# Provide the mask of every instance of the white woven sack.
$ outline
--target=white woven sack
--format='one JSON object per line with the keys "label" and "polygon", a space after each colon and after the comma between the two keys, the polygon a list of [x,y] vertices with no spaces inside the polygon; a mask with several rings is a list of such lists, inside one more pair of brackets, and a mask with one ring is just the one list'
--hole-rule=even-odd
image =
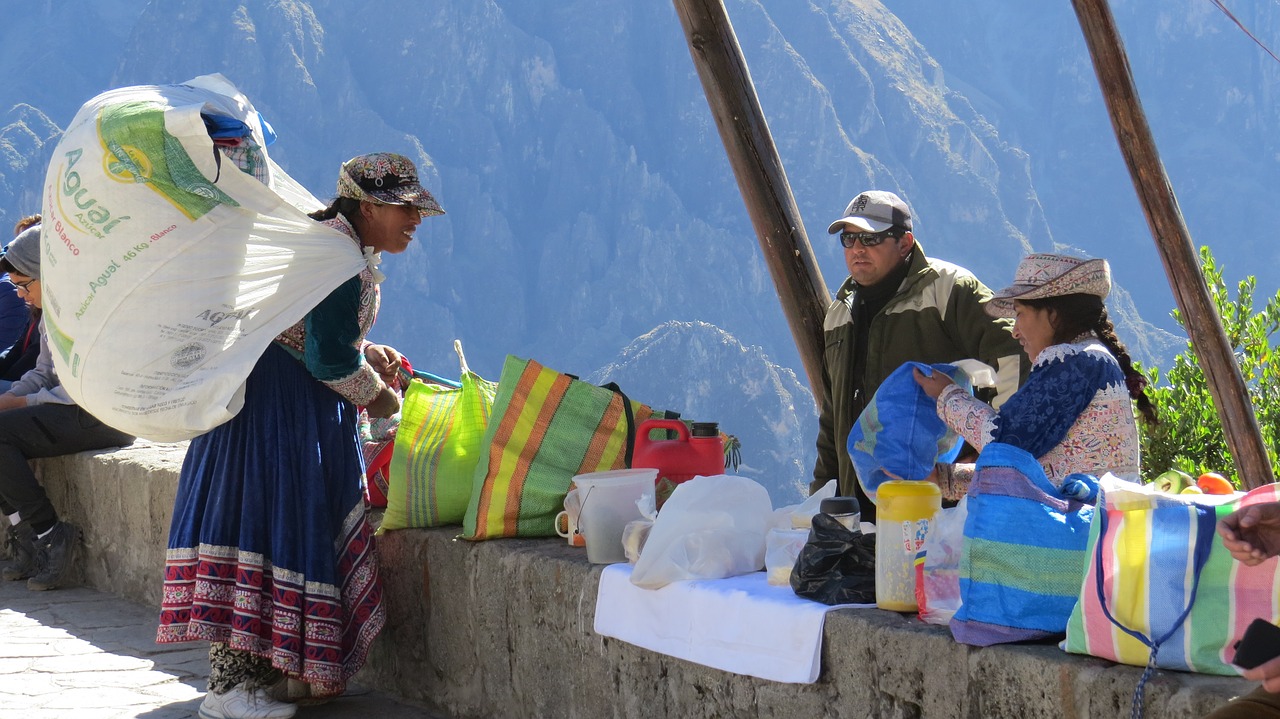
{"label": "white woven sack", "polygon": [[159,442],[191,438],[232,418],[243,405],[243,383],[273,337],[300,319],[334,289],[366,266],[356,243],[304,215],[323,205],[269,159],[269,186],[242,172],[216,150],[200,116],[201,110],[235,118],[249,125],[259,146],[266,147],[259,116],[248,99],[221,75],[208,75],[180,85],[127,87],[106,92],[82,106],[56,147],[43,187],[42,272],[44,317],[59,379],[76,402],[110,426]]}

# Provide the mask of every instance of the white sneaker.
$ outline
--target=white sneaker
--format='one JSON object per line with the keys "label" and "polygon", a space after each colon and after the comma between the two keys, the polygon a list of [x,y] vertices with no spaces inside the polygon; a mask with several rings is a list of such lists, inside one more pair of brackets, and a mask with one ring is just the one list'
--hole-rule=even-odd
{"label": "white sneaker", "polygon": [[199,708],[198,716],[202,719],[288,719],[294,716],[297,709],[296,705],[270,699],[265,689],[247,690],[240,684],[224,694],[207,693]]}

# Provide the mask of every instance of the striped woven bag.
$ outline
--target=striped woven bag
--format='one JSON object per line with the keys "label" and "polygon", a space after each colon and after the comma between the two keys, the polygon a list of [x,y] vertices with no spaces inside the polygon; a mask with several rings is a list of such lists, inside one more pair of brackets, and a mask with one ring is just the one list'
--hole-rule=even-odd
{"label": "striped woven bag", "polygon": [[1070,474],[1059,488],[1051,485],[1039,463],[1030,453],[1011,445],[992,442],[982,449],[968,495],[960,573],[961,606],[949,623],[956,641],[982,647],[1000,643],[1040,639],[1061,634],[1073,609],[1087,558],[1086,548],[1097,491],[1096,478],[1081,474]]}
{"label": "striped woven bag", "polygon": [[1280,484],[1271,484],[1234,496],[1164,494],[1145,486],[1104,483],[1100,510],[1090,533],[1089,561],[1078,603],[1069,620],[1064,648],[1069,652],[1087,654],[1126,664],[1234,676],[1240,671],[1230,663],[1231,649],[1253,619],[1260,617],[1275,624],[1280,618],[1280,563],[1273,559],[1251,568],[1233,560],[1215,531],[1216,520],[1244,506],[1280,500]]}
{"label": "striped woven bag", "polygon": [[456,387],[414,379],[406,390],[388,475],[387,506],[379,531],[407,528],[462,524],[472,491],[472,479],[484,445],[483,441],[497,389],[496,383],[483,379],[469,369],[459,341],[454,346],[460,361],[460,381]]}
{"label": "striped woven bag", "polygon": [[477,540],[518,536],[528,537],[555,536],[554,517],[560,510],[574,475],[629,467],[636,426],[650,418],[678,418],[677,413],[659,412],[629,399],[615,386],[598,387],[546,367],[533,360],[508,356],[503,367],[480,458],[474,474],[472,493],[465,515],[463,539]]}

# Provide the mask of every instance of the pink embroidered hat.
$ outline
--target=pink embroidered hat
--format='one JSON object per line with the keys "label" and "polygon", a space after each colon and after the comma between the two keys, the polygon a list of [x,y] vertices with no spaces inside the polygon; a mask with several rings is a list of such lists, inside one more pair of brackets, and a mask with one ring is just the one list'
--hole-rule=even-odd
{"label": "pink embroidered hat", "polygon": [[420,184],[415,165],[405,156],[392,153],[373,153],[352,158],[343,164],[340,172],[337,191],[338,196],[383,204],[416,206],[422,216],[443,215],[444,211],[429,191]]}
{"label": "pink embroidered hat", "polygon": [[1104,298],[1108,295],[1111,287],[1110,268],[1106,260],[1074,257],[1065,255],[1041,253],[1028,255],[1019,263],[1013,284],[995,293],[993,298],[985,306],[987,313],[997,317],[1014,317],[1013,300],[1026,300],[1077,294],[1089,294]]}

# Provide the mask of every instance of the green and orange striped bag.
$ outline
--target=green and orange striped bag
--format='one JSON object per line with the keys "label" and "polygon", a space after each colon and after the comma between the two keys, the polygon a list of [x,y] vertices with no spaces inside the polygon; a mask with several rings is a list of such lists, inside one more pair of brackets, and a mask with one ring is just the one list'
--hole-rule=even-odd
{"label": "green and orange striped bag", "polygon": [[598,387],[546,367],[537,362],[509,355],[506,359],[473,480],[471,496],[464,519],[463,539],[480,540],[503,537],[555,536],[554,518],[563,506],[573,475],[628,467],[634,444],[635,427],[648,418],[677,418],[679,414],[654,410],[629,399],[615,386]]}

